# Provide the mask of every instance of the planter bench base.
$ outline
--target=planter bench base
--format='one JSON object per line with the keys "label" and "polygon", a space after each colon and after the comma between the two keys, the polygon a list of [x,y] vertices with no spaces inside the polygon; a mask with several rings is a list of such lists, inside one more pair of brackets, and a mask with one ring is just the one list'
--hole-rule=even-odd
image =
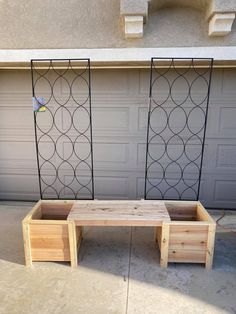
{"label": "planter bench base", "polygon": [[143,226],[154,227],[155,231],[155,239],[158,243],[160,250],[160,263],[161,267],[167,267],[169,262],[204,263],[209,270],[212,266],[214,248],[215,223],[200,202],[164,201],[148,201],[144,200],[136,201],[96,201],[40,200],[22,222],[26,265],[31,266],[33,261],[66,261],[70,262],[72,267],[77,267],[78,261],[77,259],[79,246],[82,238],[82,228],[85,226]]}

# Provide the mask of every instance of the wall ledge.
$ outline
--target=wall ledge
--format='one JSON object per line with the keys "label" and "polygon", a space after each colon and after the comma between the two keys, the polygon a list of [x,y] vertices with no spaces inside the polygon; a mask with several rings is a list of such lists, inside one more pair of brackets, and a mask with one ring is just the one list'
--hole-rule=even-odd
{"label": "wall ledge", "polygon": [[[157,48],[115,48],[93,49],[38,49],[16,50],[0,50],[0,69],[11,69],[16,68],[23,69],[30,68],[30,59],[62,59],[85,58],[90,58],[92,67],[97,68],[144,68],[150,66],[150,60],[152,57],[167,58],[214,58],[214,65],[217,66],[229,66],[228,67],[236,65],[236,46],[219,46],[215,47],[179,47]],[[184,60],[182,62],[184,65]]]}

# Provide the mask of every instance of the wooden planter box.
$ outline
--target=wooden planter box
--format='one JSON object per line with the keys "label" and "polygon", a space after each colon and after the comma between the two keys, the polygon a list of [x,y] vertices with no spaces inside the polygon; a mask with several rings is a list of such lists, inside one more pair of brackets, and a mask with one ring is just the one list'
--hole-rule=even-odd
{"label": "wooden planter box", "polygon": [[215,234],[216,224],[215,222],[205,209],[200,202],[185,201],[187,202],[179,201],[164,201],[166,207],[169,213],[172,222],[163,223],[162,227],[157,227],[156,238],[158,242],[161,254],[160,262],[162,267],[167,267],[168,262],[183,263],[203,263],[207,269],[211,269],[213,260]]}
{"label": "wooden planter box", "polygon": [[[32,261],[71,261],[73,264],[74,257],[71,256],[76,252],[77,245],[79,245],[82,235],[81,228],[75,227],[73,221],[69,222],[67,221],[67,217],[74,203],[73,201],[60,200],[52,201],[40,200],[25,218],[22,223],[26,266],[32,265]],[[70,236],[72,233],[77,233],[73,236]],[[76,241],[72,240],[76,238]]]}

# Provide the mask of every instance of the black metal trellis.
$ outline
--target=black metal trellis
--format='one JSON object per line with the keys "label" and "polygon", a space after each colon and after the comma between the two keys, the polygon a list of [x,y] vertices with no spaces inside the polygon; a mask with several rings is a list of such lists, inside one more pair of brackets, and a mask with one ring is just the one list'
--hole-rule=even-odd
{"label": "black metal trellis", "polygon": [[31,61],[32,87],[34,110],[34,122],[40,193],[41,199],[94,199],[93,153],[92,132],[91,99],[90,66],[90,59],[43,59],[37,60],[35,59]]}
{"label": "black metal trellis", "polygon": [[148,116],[146,151],[145,182],[145,199],[164,199],[187,200],[199,200],[203,155],[205,142],[206,128],[211,80],[213,59],[197,58],[151,58],[150,87],[150,100]]}

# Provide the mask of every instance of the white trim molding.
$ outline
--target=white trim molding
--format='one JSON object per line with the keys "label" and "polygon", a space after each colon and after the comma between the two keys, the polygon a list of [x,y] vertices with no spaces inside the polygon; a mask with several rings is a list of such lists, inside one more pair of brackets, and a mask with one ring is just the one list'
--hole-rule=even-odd
{"label": "white trim molding", "polygon": [[137,68],[149,66],[151,57],[173,58],[171,57],[180,58],[214,58],[214,65],[225,65],[230,66],[236,64],[236,46],[219,46],[217,47],[181,47],[159,48],[119,48],[89,49],[45,49],[11,50],[0,50],[0,68],[29,68],[31,59],[57,59],[90,58],[92,67],[103,68],[124,68],[135,67]]}

